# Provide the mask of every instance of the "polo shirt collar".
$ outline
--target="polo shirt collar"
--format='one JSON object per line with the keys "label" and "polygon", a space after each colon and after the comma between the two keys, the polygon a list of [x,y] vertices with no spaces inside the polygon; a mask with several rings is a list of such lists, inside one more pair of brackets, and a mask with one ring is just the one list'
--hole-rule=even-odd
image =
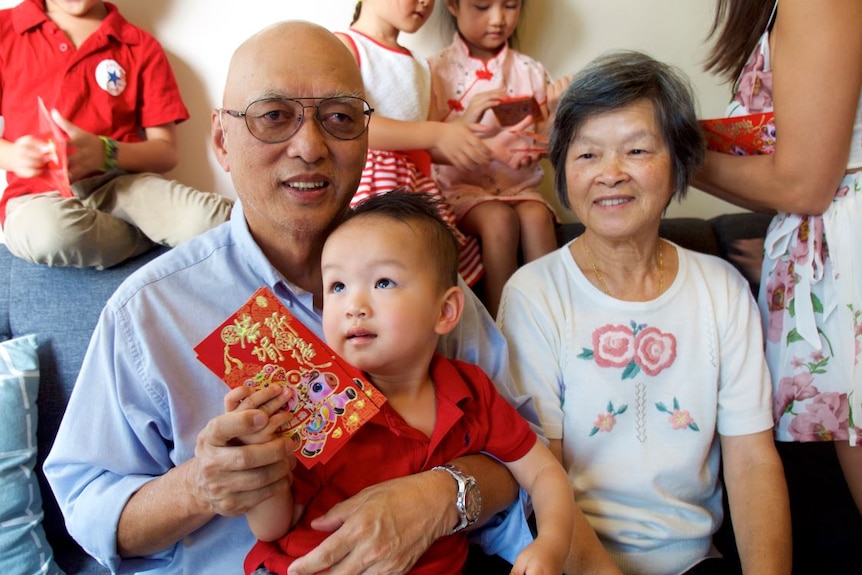
{"label": "polo shirt collar", "polygon": [[[135,28],[130,26],[114,4],[105,1],[107,14],[96,33],[100,33],[116,39],[122,43],[129,44],[136,44],[140,43],[139,33]],[[13,27],[17,33],[23,34],[31,29],[39,27],[48,22],[52,22],[44,10],[44,0],[25,0],[13,8]]]}

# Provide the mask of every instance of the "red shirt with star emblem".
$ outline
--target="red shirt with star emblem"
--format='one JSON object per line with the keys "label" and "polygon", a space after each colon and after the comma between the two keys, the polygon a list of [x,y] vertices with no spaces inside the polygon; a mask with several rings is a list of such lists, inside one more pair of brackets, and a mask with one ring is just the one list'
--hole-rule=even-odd
{"label": "red shirt with star emblem", "polygon": [[[100,26],[78,49],[45,13],[42,0],[25,0],[13,8],[0,11],[0,114],[5,120],[3,139],[13,142],[21,136],[40,133],[37,98],[41,97],[48,109],[56,108],[60,114],[82,129],[92,133],[125,142],[145,140],[144,129],[170,123],[179,123],[189,118],[189,114],[182,100],[175,77],[162,47],[152,35],[125,20],[114,5],[106,2],[107,14]],[[6,202],[12,197],[50,191],[43,179],[22,179],[11,173],[6,173],[8,186],[0,203],[0,218],[5,219]]]}

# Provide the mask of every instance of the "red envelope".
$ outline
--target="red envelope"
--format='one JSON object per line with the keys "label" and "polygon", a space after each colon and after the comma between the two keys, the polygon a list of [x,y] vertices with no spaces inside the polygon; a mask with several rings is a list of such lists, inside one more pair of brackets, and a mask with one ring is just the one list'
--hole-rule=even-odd
{"label": "red envelope", "polygon": [[58,191],[62,197],[74,197],[69,180],[67,158],[67,137],[60,127],[54,121],[40,96],[38,102],[40,132],[37,136],[46,142],[44,152],[49,158],[42,174],[33,179],[40,179],[48,183],[51,189]]}
{"label": "red envelope", "polygon": [[767,112],[742,116],[701,120],[700,124],[706,137],[707,149],[728,154],[743,155],[762,155],[774,153],[775,137],[774,112]]}
{"label": "red envelope", "polygon": [[242,384],[259,389],[272,385],[288,386],[295,390],[295,398],[286,407],[294,416],[282,429],[282,433],[298,438],[297,459],[308,468],[330,459],[362,425],[375,415],[387,399],[361,373],[341,359],[319,338],[291,314],[267,287],[262,287],[239,309],[194,348],[198,358],[232,389]]}
{"label": "red envelope", "polygon": [[540,108],[534,96],[523,96],[520,97],[504,99],[496,106],[492,108],[498,120],[502,126],[507,127],[517,124],[528,116],[532,116],[536,122],[541,121],[542,116]]}

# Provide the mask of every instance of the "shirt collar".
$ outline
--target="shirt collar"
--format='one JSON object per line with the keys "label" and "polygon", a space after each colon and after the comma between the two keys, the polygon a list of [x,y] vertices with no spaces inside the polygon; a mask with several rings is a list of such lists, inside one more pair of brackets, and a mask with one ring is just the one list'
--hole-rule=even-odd
{"label": "shirt collar", "polygon": [[[105,1],[107,14],[96,33],[100,33],[126,44],[140,44],[140,31],[136,27],[130,26],[114,4]],[[13,27],[17,33],[22,34],[49,22],[53,23],[47,15],[44,8],[44,0],[25,0],[13,9]]]}

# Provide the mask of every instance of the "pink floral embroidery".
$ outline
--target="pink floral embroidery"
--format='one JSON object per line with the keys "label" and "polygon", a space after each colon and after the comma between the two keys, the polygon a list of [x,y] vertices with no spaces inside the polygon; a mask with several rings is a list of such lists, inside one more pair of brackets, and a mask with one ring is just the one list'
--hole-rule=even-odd
{"label": "pink floral embroidery", "polygon": [[615,326],[607,325],[593,332],[593,344],[595,352],[595,362],[601,367],[624,367],[630,363],[635,356],[634,345],[635,341],[633,331],[626,326],[619,325]]}
{"label": "pink floral embroidery", "polygon": [[459,100],[453,99],[449,99],[447,102],[448,108],[452,111],[463,111],[464,109],[463,104]]}
{"label": "pink floral embroidery", "polygon": [[613,403],[609,401],[606,408],[606,411],[598,414],[591,430],[588,436],[593,436],[600,432],[606,432],[608,433],[612,431],[617,421],[616,416],[620,415],[626,412],[628,405],[624,405],[617,409],[614,408]]}
{"label": "pink floral embroidery", "polygon": [[788,430],[792,438],[796,441],[832,441],[849,439],[848,425],[849,417],[849,404],[846,394],[835,392],[823,392],[806,405],[806,411],[797,415],[788,426]]}
{"label": "pink floral embroidery", "polygon": [[676,340],[672,334],[664,334],[654,327],[649,327],[639,332],[635,341],[635,361],[643,370],[646,374],[654,376],[672,364],[676,356]]}
{"label": "pink floral embroidery", "polygon": [[684,410],[674,410],[671,415],[669,419],[674,429],[681,429],[686,428],[693,422],[693,418],[690,415],[688,411]]}
{"label": "pink floral embroidery", "polygon": [[770,110],[773,104],[771,95],[772,87],[772,71],[764,71],[765,60],[762,53],[757,52],[752,59],[745,66],[738,82],[737,89],[734,99],[747,109],[748,113],[756,113]]}
{"label": "pink floral embroidery", "polygon": [[616,423],[616,419],[613,414],[607,413],[600,413],[597,417],[597,419],[594,423],[594,427],[599,431],[608,432],[612,430]]}
{"label": "pink floral embroidery", "polygon": [[673,398],[673,409],[666,407],[661,401],[655,404],[656,408],[661,412],[669,414],[668,420],[672,426],[674,430],[686,429],[690,429],[694,431],[699,431],[699,428],[688,411],[682,409],[676,397]]}
{"label": "pink floral embroidery", "polygon": [[582,359],[594,360],[599,367],[624,368],[622,379],[634,378],[641,370],[648,375],[654,376],[672,365],[676,358],[676,338],[671,334],[663,333],[656,328],[633,322],[629,326],[617,325],[606,325],[595,330],[592,337],[593,349],[584,348],[578,357]]}

